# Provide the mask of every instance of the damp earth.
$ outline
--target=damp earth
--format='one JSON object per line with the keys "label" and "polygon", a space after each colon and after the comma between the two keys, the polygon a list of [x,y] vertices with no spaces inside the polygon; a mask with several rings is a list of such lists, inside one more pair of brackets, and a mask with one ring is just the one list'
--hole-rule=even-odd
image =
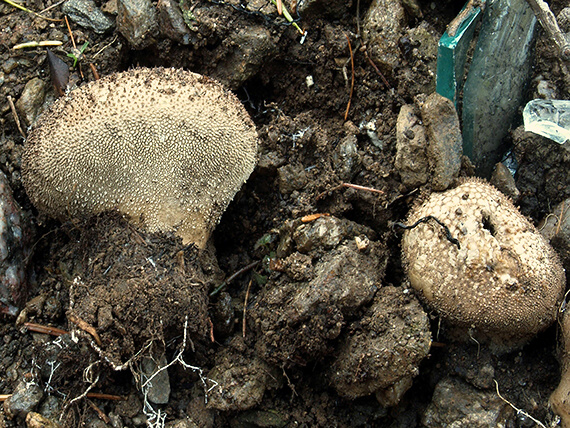
{"label": "damp earth", "polygon": [[[135,427],[139,426],[196,427],[509,427],[556,426],[558,420],[547,401],[561,379],[557,322],[521,346],[498,354],[467,332],[461,338],[417,297],[406,277],[401,254],[402,224],[414,203],[476,174],[474,165],[457,151],[461,122],[445,100],[434,95],[438,39],[463,6],[462,1],[387,0],[282,2],[295,20],[293,26],[271,1],[145,1],[37,0],[25,5],[55,22],[0,3],[0,168],[2,172],[2,258],[0,298],[7,302],[0,319],[0,427]],[[69,67],[70,87],[137,67],[178,67],[215,79],[234,92],[254,121],[260,140],[255,170],[227,208],[205,248],[188,245],[173,233],[149,233],[112,211],[91,218],[56,221],[35,210],[20,179],[26,133],[57,96],[45,46],[19,47],[22,42],[54,42],[51,52]],[[547,139],[523,131],[520,113],[503,142],[517,162],[515,177],[501,164],[491,180],[533,224],[562,217],[570,194],[570,152]],[[569,99],[570,78],[545,31],[538,28],[532,70],[524,100],[542,97]],[[568,268],[568,224],[560,220],[549,225],[549,238]],[[570,31],[570,12],[563,0],[549,3],[563,31]]]}

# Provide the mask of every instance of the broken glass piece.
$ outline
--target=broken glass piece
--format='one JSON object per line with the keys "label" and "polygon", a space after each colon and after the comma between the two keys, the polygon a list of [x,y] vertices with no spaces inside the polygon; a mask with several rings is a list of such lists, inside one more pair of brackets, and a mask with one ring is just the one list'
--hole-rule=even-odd
{"label": "broken glass piece", "polygon": [[438,46],[438,51],[436,81],[436,92],[445,97],[451,100],[457,105],[457,97],[462,85],[467,52],[470,43],[473,37],[474,31],[482,12],[480,7],[470,0],[454,20],[440,39]]}
{"label": "broken glass piece", "polygon": [[535,133],[548,138],[560,144],[563,144],[570,140],[570,101],[566,100],[552,100],[536,99],[527,103],[523,112],[523,118],[525,130]]}
{"label": "broken glass piece", "polygon": [[464,154],[470,158],[476,167],[477,174],[484,177],[490,177],[494,165],[500,160],[505,149],[503,142],[513,122],[517,117],[517,110],[523,102],[524,91],[530,75],[533,43],[536,19],[526,0],[487,0],[481,29],[467,78],[464,86],[463,103],[463,122]]}

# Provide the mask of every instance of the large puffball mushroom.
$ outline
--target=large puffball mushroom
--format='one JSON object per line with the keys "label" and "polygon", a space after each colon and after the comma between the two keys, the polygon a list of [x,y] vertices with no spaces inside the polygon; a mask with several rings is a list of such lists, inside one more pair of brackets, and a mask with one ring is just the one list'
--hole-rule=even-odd
{"label": "large puffball mushroom", "polygon": [[203,247],[228,204],[252,172],[256,162],[258,138],[252,121],[237,98],[214,80],[187,71],[161,68],[153,69],[138,68],[125,72],[113,74],[83,86],[56,101],[40,119],[29,136],[22,159],[22,176],[24,185],[33,204],[43,213],[61,220],[83,217],[115,209],[150,231],[173,231],[187,242]]}
{"label": "large puffball mushroom", "polygon": [[496,351],[501,352],[520,345],[554,321],[565,289],[564,271],[555,252],[535,228],[516,208],[509,199],[492,186],[479,179],[469,179],[454,189],[441,193],[434,193],[410,212],[402,241],[403,261],[410,283],[424,301],[451,325],[457,327],[465,339],[476,338],[489,341]]}

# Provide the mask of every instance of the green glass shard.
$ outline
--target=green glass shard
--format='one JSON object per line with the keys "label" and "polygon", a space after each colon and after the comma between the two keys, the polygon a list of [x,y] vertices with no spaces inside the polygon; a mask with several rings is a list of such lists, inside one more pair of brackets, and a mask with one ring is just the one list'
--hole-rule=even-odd
{"label": "green glass shard", "polygon": [[439,41],[438,50],[436,81],[436,92],[445,97],[451,100],[457,105],[457,97],[462,85],[467,52],[468,48],[473,37],[476,25],[482,14],[482,9],[478,6],[473,7],[473,1],[469,1],[457,17],[450,25]]}

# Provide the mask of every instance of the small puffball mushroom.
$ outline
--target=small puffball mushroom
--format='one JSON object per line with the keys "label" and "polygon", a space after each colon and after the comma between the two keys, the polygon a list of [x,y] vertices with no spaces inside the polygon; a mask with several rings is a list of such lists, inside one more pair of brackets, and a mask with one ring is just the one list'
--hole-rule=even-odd
{"label": "small puffball mushroom", "polygon": [[463,337],[468,340],[470,336],[485,339],[499,352],[520,345],[554,321],[565,289],[564,271],[555,252],[535,228],[517,209],[506,196],[482,180],[470,178],[454,189],[441,193],[434,193],[422,204],[411,211],[407,221],[409,227],[421,222],[405,231],[402,240],[403,261],[410,283],[424,301],[444,319],[464,333]]}
{"label": "small puffball mushroom", "polygon": [[83,86],[56,101],[40,119],[28,138],[22,160],[22,179],[29,197],[39,211],[61,220],[71,217],[85,217],[108,210],[116,209],[150,231],[173,231],[185,241],[203,247],[230,201],[252,172],[256,162],[258,138],[252,121],[237,98],[215,81],[191,72],[174,69],[139,69],[113,74]]}

